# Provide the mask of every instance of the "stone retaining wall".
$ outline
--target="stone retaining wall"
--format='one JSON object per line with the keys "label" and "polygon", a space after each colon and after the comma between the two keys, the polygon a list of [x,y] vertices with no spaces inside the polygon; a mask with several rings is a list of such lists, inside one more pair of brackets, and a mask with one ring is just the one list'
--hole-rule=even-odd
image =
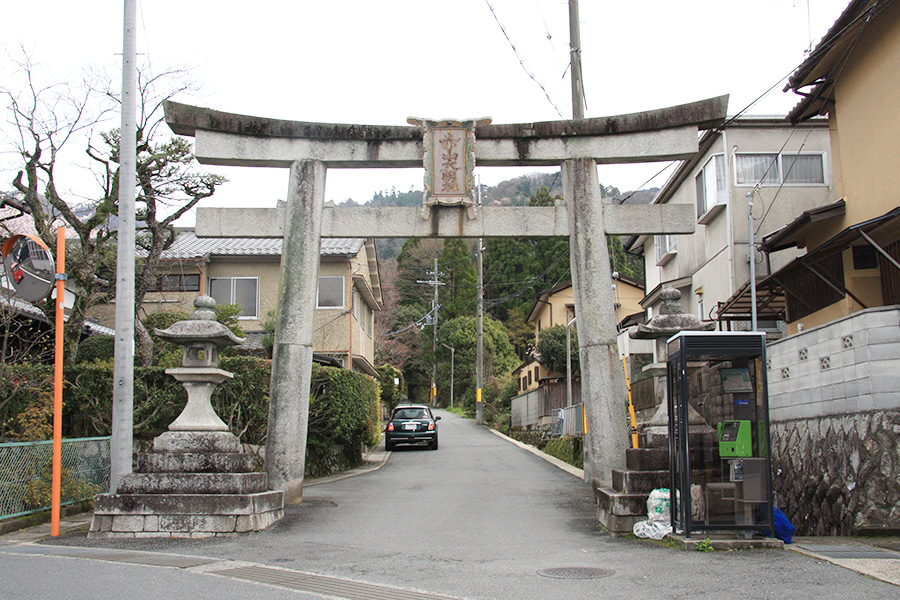
{"label": "stone retaining wall", "polygon": [[897,442],[900,431],[900,409],[825,416],[771,423],[773,483],[776,494],[776,503],[798,529],[798,535],[846,535],[861,531],[900,529],[900,446]]}

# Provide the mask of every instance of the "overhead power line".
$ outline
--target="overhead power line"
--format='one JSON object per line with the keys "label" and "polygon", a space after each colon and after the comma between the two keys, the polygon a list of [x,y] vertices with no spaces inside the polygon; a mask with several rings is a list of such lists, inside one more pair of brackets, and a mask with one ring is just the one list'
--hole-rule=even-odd
{"label": "overhead power line", "polygon": [[534,73],[529,69],[509,35],[503,24],[500,20],[490,0],[485,0],[493,16],[523,69],[530,78],[540,87],[548,101],[560,117],[561,119],[565,119],[565,117],[557,105],[553,101],[544,85],[539,81]]}

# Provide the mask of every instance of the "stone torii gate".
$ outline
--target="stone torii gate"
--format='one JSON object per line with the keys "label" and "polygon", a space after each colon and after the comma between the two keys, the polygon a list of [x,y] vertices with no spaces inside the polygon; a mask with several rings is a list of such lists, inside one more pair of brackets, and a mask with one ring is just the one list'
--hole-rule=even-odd
{"label": "stone torii gate", "polygon": [[220,237],[283,237],[282,276],[273,362],[265,464],[271,488],[284,491],[286,503],[302,498],[320,241],[322,237],[465,237],[569,237],[571,270],[579,328],[582,393],[587,422],[585,480],[599,487],[609,487],[612,468],[622,468],[627,440],[624,373],[617,350],[613,295],[606,235],[691,233],[695,229],[694,205],[615,205],[602,201],[596,165],[688,159],[698,152],[699,131],[725,122],[727,95],[684,105],[613,117],[520,124],[478,124],[473,153],[479,166],[560,166],[565,202],[551,207],[478,207],[476,213],[463,206],[432,206],[397,208],[324,206],[326,171],[330,168],[422,168],[425,152],[422,127],[311,123],[246,116],[170,102],[165,105],[166,122],[176,134],[195,137],[195,157],[205,165],[289,168],[290,172],[286,206],[275,208],[208,208],[197,211],[197,236]]}

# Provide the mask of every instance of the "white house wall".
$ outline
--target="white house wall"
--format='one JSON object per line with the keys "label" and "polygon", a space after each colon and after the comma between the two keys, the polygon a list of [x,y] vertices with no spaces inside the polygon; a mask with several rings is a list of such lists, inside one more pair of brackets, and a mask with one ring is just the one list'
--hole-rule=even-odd
{"label": "white house wall", "polygon": [[[829,132],[824,123],[814,127],[802,126],[793,131],[787,126],[749,127],[738,122],[715,140],[687,176],[668,198],[667,204],[689,204],[697,209],[695,178],[714,154],[726,155],[726,207],[704,224],[698,222],[695,234],[677,236],[677,251],[674,257],[661,267],[656,265],[655,239],[649,239],[644,248],[646,267],[646,289],[651,290],[661,283],[690,277],[692,285],[682,290],[682,305],[685,311],[699,316],[699,296],[695,293],[701,290],[705,305],[703,318],[708,318],[716,303],[728,299],[749,277],[749,234],[747,193],[753,190],[753,186],[736,186],[734,153],[825,153],[825,185],[762,185],[754,195],[755,238],[758,245],[762,237],[790,222],[805,210],[835,201],[829,163]],[[805,251],[787,250],[771,256],[773,271]],[[767,274],[767,268],[762,254],[756,253],[757,277]],[[729,252],[730,239],[734,245]]]}

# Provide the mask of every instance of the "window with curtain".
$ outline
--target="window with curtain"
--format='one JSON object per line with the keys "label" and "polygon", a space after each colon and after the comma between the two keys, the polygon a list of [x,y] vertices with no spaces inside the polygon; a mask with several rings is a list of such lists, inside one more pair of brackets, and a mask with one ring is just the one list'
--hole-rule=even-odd
{"label": "window with curtain", "polygon": [[242,308],[237,318],[248,319],[258,318],[258,297],[259,279],[255,277],[215,277],[209,279],[209,293],[215,299],[217,304],[237,304]]}
{"label": "window with curtain", "polygon": [[796,154],[794,155],[782,155],[782,161],[784,176],[784,182],[787,184],[825,184],[824,169],[824,163],[822,154]]}
{"label": "window with curtain", "polygon": [[735,185],[779,184],[781,180],[777,154],[735,154]]}
{"label": "window with curtain", "polygon": [[147,291],[154,292],[158,291],[187,292],[198,292],[200,289],[200,274],[164,274],[156,278],[150,285]]}
{"label": "window with curtain", "polygon": [[320,276],[318,282],[318,293],[317,308],[338,309],[344,308],[344,276]]}
{"label": "window with curtain", "polygon": [[760,153],[758,154],[735,154],[735,179],[736,185],[750,186],[755,185],[825,185],[824,153],[788,154]]}

